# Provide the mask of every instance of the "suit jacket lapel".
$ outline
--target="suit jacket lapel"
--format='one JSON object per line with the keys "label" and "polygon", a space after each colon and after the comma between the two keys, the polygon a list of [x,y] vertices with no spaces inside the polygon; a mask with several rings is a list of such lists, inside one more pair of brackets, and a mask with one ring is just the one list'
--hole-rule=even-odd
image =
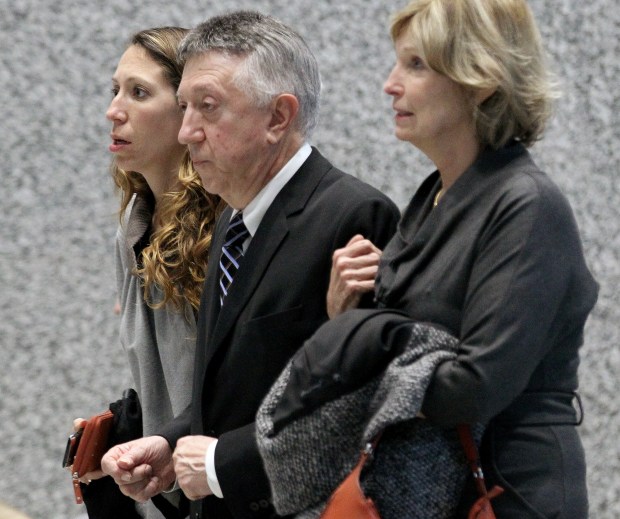
{"label": "suit jacket lapel", "polygon": [[[301,211],[323,176],[333,166],[314,149],[310,156],[290,181],[284,186],[267,211],[243,258],[240,268],[236,274],[223,306],[217,316],[217,309],[209,308],[209,315],[205,347],[206,351],[204,373],[211,359],[223,344],[232,327],[236,325],[239,314],[251,298],[277,250],[289,231],[287,219],[291,214]],[[216,256],[210,264],[205,287],[210,293],[211,301],[207,304],[211,307],[219,307],[218,294],[218,261],[231,212],[228,208],[221,217],[227,224],[220,223],[214,249]]]}
{"label": "suit jacket lapel", "polygon": [[[223,341],[237,321],[239,314],[254,293],[258,284],[263,276],[263,272],[268,266],[273,255],[288,232],[288,227],[285,214],[281,211],[274,212],[270,211],[265,216],[256,234],[253,238],[241,262],[240,267],[234,278],[220,313],[210,343],[216,348],[208,348],[213,353]],[[261,229],[269,229],[267,233],[261,232]],[[211,358],[208,354],[207,361]]]}
{"label": "suit jacket lapel", "polygon": [[219,261],[232,210],[229,206],[221,214],[215,229],[211,246],[210,260],[201,297],[200,312],[197,325],[196,373],[201,378],[197,387],[202,387],[204,378],[213,330],[217,322],[220,309],[219,298]]}

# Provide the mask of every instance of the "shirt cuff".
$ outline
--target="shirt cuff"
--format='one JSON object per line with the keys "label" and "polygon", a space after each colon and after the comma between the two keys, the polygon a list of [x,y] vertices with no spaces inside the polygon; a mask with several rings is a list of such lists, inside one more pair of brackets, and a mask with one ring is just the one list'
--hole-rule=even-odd
{"label": "shirt cuff", "polygon": [[171,487],[167,488],[168,489],[163,490],[163,493],[170,493],[175,492],[175,491],[180,489],[180,486],[178,485],[178,481],[175,477],[175,480]]}
{"label": "shirt cuff", "polygon": [[219,484],[215,468],[215,450],[217,443],[217,439],[209,444],[205,457],[205,462],[207,477],[208,486],[215,496],[219,498],[223,498],[223,494]]}

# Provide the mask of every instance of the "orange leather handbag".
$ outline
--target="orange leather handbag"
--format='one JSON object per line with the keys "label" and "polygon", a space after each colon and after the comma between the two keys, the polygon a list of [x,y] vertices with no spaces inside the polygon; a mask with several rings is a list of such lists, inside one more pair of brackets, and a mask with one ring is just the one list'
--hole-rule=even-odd
{"label": "orange leather handbag", "polygon": [[365,496],[360,483],[360,474],[368,458],[372,453],[378,442],[378,437],[373,444],[368,444],[362,453],[360,458],[357,464],[350,473],[334,492],[331,496],[326,507],[320,517],[320,519],[381,519],[372,499]]}

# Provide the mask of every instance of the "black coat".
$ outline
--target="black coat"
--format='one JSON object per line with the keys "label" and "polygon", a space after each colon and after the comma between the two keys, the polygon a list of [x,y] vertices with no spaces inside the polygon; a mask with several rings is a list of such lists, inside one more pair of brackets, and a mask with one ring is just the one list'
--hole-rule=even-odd
{"label": "black coat", "polygon": [[[382,247],[392,235],[400,215],[395,205],[377,190],[333,167],[316,149],[278,195],[267,211],[244,256],[223,308],[219,312],[217,260],[209,263],[199,314],[192,408],[179,417],[162,433],[173,446],[181,436],[191,433],[210,435],[219,439],[215,455],[216,473],[225,498],[209,497],[192,507],[192,518],[202,516],[210,519],[264,517],[273,516],[269,486],[255,440],[254,419],[261,401],[290,358],[309,336],[327,319],[326,298],[333,251],[347,243],[358,232]],[[219,257],[230,214],[228,209],[223,214],[214,233],[211,258]]]}

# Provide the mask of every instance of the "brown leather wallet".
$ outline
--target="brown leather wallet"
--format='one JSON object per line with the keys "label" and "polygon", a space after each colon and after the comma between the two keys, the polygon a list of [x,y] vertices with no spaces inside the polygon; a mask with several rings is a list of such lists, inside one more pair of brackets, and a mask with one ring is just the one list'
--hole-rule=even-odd
{"label": "brown leather wallet", "polygon": [[92,471],[99,469],[101,460],[107,449],[109,433],[114,421],[114,416],[112,412],[108,410],[90,418],[84,427],[73,462],[72,473],[74,491],[77,504],[82,504],[83,500],[79,478]]}

